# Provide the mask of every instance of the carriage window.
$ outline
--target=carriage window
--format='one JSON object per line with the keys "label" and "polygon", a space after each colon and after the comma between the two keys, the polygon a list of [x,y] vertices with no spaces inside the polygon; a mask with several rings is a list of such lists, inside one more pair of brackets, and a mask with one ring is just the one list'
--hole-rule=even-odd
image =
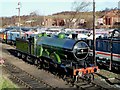
{"label": "carriage window", "polygon": [[100,41],[98,41],[98,48],[100,48]]}
{"label": "carriage window", "polygon": [[108,42],[108,51],[110,51],[110,42]]}

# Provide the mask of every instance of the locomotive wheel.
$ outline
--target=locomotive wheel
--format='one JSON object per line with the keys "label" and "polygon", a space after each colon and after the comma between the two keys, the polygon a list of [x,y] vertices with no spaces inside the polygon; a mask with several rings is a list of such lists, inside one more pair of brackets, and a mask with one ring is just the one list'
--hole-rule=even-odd
{"label": "locomotive wheel", "polygon": [[42,59],[43,60],[42,67],[44,69],[46,69],[46,60]]}
{"label": "locomotive wheel", "polygon": [[34,65],[37,66],[37,63],[38,59],[36,58],[34,62]]}
{"label": "locomotive wheel", "polygon": [[31,57],[31,64],[34,65],[35,61],[33,57]]}
{"label": "locomotive wheel", "polygon": [[59,64],[61,63],[61,60],[58,54],[54,52],[55,53],[51,53],[50,56],[51,59]]}
{"label": "locomotive wheel", "polygon": [[40,59],[36,59],[35,63],[38,68],[41,69],[41,64],[42,64]]}
{"label": "locomotive wheel", "polygon": [[19,52],[17,52],[17,57],[20,58],[21,58],[21,53]]}
{"label": "locomotive wheel", "polygon": [[49,54],[50,54],[46,48],[45,51],[44,49],[42,55],[48,58],[49,58]]}
{"label": "locomotive wheel", "polygon": [[94,75],[92,74],[87,74],[86,73],[85,78],[90,84],[94,79]]}
{"label": "locomotive wheel", "polygon": [[45,69],[49,69],[49,62],[46,60],[44,60],[44,67]]}
{"label": "locomotive wheel", "polygon": [[21,56],[24,61],[26,61],[26,55],[22,54],[22,56]]}
{"label": "locomotive wheel", "polygon": [[27,63],[32,64],[33,66],[34,62],[33,60],[35,60],[30,56],[28,55],[26,58]]}

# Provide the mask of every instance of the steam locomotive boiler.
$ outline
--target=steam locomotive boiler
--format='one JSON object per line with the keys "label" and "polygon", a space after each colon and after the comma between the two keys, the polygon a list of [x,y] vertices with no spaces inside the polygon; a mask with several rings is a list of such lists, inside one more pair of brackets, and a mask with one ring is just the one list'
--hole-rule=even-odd
{"label": "steam locomotive boiler", "polygon": [[58,59],[58,63],[62,63],[61,59],[72,61],[79,62],[82,60],[83,60],[87,57],[89,50],[89,48],[87,44],[83,41],[78,41],[71,39],[63,39],[48,37],[42,37],[38,39],[37,42],[37,46],[39,46],[43,48],[43,50],[47,50],[50,54],[55,53],[59,55],[59,57],[61,57],[59,61]]}
{"label": "steam locomotive boiler", "polygon": [[[30,57],[35,58],[31,60],[34,62],[32,63],[39,65],[37,66],[41,66],[45,68],[47,67],[52,71],[58,72],[60,75],[73,76],[71,77],[76,76],[74,77],[78,76],[82,77],[83,76],[95,73],[96,71],[97,73],[98,67],[96,66],[89,66],[86,62],[86,60],[88,56],[89,52],[89,48],[88,46],[84,41],[71,39],[63,38],[64,39],[59,38],[49,37],[47,36],[43,36],[39,35],[40,37],[36,39],[30,39],[26,41],[24,40],[17,39],[16,44],[16,48],[19,53],[25,55],[26,57]],[[21,46],[18,45],[22,44],[21,45]],[[36,57],[38,59],[35,59]]]}

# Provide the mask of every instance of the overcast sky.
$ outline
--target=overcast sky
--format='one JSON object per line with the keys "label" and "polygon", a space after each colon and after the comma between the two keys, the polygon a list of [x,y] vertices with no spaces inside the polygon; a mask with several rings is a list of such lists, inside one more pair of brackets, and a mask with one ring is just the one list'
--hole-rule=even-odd
{"label": "overcast sky", "polygon": [[[63,11],[71,11],[72,3],[74,0],[0,0],[0,17],[3,16],[9,16],[18,15],[18,10],[16,9],[17,7],[17,3],[20,1],[21,3],[21,15],[28,15],[31,13],[29,12],[36,11],[40,14],[43,15],[51,15],[51,14]],[[113,8],[118,7],[118,3],[120,0],[95,0],[96,2],[96,11],[105,9],[106,8]],[[92,0],[76,0],[77,1],[81,1],[79,2],[86,1],[91,1],[92,3]],[[90,7],[89,10],[92,10],[92,7]]]}

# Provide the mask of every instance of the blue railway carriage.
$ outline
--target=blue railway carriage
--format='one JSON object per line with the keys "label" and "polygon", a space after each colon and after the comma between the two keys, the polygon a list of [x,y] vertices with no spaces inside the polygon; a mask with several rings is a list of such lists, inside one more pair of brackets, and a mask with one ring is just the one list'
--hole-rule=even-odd
{"label": "blue railway carriage", "polygon": [[14,44],[16,40],[16,38],[19,38],[20,37],[19,32],[15,32],[9,31],[7,33],[7,39],[8,43]]}
{"label": "blue railway carriage", "polygon": [[[18,31],[7,31],[3,33],[3,40],[2,41],[7,43],[10,44],[15,45],[16,41],[16,38],[20,38],[20,32]],[[22,38],[24,35],[24,33],[22,31],[21,34]]]}
{"label": "blue railway carriage", "polygon": [[[110,66],[110,62],[111,64],[112,69],[120,70],[120,30],[114,30],[112,33],[111,37],[103,37],[103,38],[101,37],[97,38],[96,41],[96,57],[98,65],[103,66],[105,66],[109,68]],[[89,45],[91,48],[92,50],[93,44],[92,46],[93,41],[91,40],[89,40]]]}

